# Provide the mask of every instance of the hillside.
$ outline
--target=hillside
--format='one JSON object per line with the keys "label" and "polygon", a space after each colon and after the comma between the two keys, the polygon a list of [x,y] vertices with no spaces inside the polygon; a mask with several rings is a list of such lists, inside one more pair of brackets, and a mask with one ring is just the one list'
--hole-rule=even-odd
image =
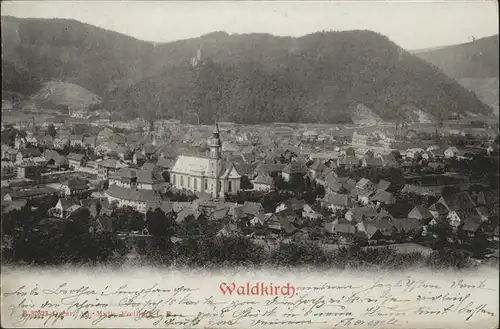
{"label": "hillside", "polygon": [[499,100],[498,88],[499,84],[499,35],[496,35],[479,39],[472,42],[425,51],[416,51],[415,54],[421,58],[443,70],[447,75],[456,80],[463,86],[468,89],[474,91],[481,100],[495,109],[498,114]]}
{"label": "hillside", "polygon": [[[38,83],[57,81],[78,85],[102,98],[105,107],[130,117],[159,115],[203,122],[211,122],[216,114],[223,120],[251,123],[279,121],[332,122],[351,122],[352,118],[349,109],[362,105],[384,120],[410,119],[417,113],[448,118],[452,113],[463,114],[470,113],[487,114],[491,110],[480,102],[474,93],[468,91],[433,66],[403,50],[384,36],[370,31],[320,32],[298,38],[278,37],[266,34],[229,35],[223,32],[211,33],[197,38],[156,45],[75,21],[60,19],[22,19],[2,17],[2,41],[7,50],[2,50],[2,62],[12,66],[15,72],[24,72]],[[192,67],[189,63],[201,47],[202,51],[199,65]],[[18,83],[24,96],[34,92],[23,83]]]}
{"label": "hillside", "polygon": [[[152,44],[76,21],[63,19],[24,19],[2,16],[2,61],[8,62],[18,70],[27,71],[35,79],[43,83],[54,80],[77,84],[99,95],[103,95],[117,86],[132,81],[139,81],[147,71],[154,49]],[[24,94],[29,94],[30,90],[26,90]]]}
{"label": "hillside", "polygon": [[37,91],[41,86],[40,81],[35,77],[31,76],[30,72],[24,69],[20,68],[16,68],[12,63],[2,60],[2,99],[13,101],[23,100],[25,96],[33,93]]}
{"label": "hillside", "polygon": [[62,108],[61,106],[67,107],[70,110],[85,110],[94,105],[102,103],[100,97],[80,86],[69,83],[52,81],[47,83],[36,93],[29,98],[28,103],[33,105],[38,108]]}
{"label": "hillside", "polygon": [[[246,123],[286,121],[319,122],[352,122],[351,110],[362,104],[384,120],[412,120],[424,116],[449,118],[453,113],[462,114],[468,112],[485,114],[491,111],[471,92],[466,90],[435,67],[426,63],[417,57],[403,50],[385,37],[370,31],[316,33],[299,38],[283,38],[264,35],[230,35],[221,33],[190,40],[175,42],[175,48],[179,54],[182,49],[192,49],[190,58],[196,54],[196,44],[203,47],[202,63],[196,67],[190,67],[187,55],[176,65],[166,67],[163,72],[143,80],[128,88],[118,90],[106,97],[106,107],[118,109],[132,116],[141,107],[172,117],[210,122],[216,113],[222,120]],[[174,46],[165,44],[163,51]]]}

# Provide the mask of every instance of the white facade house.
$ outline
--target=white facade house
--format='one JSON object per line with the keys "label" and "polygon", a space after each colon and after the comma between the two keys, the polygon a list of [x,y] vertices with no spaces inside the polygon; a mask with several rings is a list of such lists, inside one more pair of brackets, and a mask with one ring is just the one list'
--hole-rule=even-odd
{"label": "white facade house", "polygon": [[241,174],[237,170],[233,163],[222,159],[222,145],[218,126],[216,122],[213,132],[213,136],[209,138],[208,143],[210,150],[209,156],[194,156],[182,155],[178,156],[170,173],[170,181],[177,189],[186,189],[195,192],[206,192],[214,198],[224,198],[225,193],[232,194],[236,194],[240,189]]}
{"label": "white facade house", "polygon": [[446,158],[451,158],[456,157],[459,151],[456,147],[448,147],[444,152],[445,159]]}
{"label": "white facade house", "polygon": [[273,180],[270,176],[266,175],[258,175],[253,181],[254,190],[261,191],[268,191],[272,189],[273,185]]}

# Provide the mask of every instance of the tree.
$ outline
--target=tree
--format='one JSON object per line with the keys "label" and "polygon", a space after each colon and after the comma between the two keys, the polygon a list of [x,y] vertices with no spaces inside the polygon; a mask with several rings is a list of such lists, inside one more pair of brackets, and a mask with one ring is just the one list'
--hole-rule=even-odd
{"label": "tree", "polygon": [[241,177],[240,187],[245,190],[246,189],[253,189],[253,185],[249,179],[248,176],[245,175]]}
{"label": "tree", "polygon": [[446,219],[441,219],[436,225],[432,225],[428,227],[428,232],[432,234],[433,238],[433,249],[438,250],[442,250],[449,244],[449,240],[453,235],[453,229],[449,223]]}
{"label": "tree", "polygon": [[47,129],[47,135],[51,136],[53,138],[56,136],[57,132],[53,124],[50,124]]}
{"label": "tree", "polygon": [[326,255],[318,244],[307,241],[293,241],[288,243],[281,243],[276,251],[272,254],[271,259],[274,264],[279,265],[291,266],[310,265],[316,265],[323,264],[326,260]]}
{"label": "tree", "polygon": [[169,183],[170,181],[170,175],[168,171],[164,171],[163,173],[162,171],[162,176],[165,182]]}
{"label": "tree", "polygon": [[117,208],[112,212],[113,230],[116,231],[123,231],[127,232],[134,231],[140,231],[146,227],[144,217],[144,215],[138,212],[133,208],[129,206]]}
{"label": "tree", "polygon": [[399,151],[395,150],[394,150],[389,153],[393,156],[396,161],[401,161],[402,157]]}
{"label": "tree", "polygon": [[472,252],[473,257],[476,258],[483,258],[483,257],[486,252],[489,245],[486,235],[481,231],[479,229],[474,236],[471,242],[470,248]]}
{"label": "tree", "polygon": [[155,237],[168,237],[172,236],[175,230],[175,221],[172,213],[165,214],[162,209],[156,208],[154,211],[148,210],[146,217],[146,226],[150,234]]}

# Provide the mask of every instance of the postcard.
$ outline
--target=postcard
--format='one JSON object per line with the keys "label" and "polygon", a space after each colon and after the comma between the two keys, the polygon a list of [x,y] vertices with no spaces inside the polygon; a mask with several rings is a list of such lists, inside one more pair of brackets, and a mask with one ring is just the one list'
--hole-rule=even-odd
{"label": "postcard", "polygon": [[493,1],[6,1],[2,2],[1,245],[1,327],[6,328],[196,328],[439,329],[498,329],[499,176],[499,86],[498,3]]}

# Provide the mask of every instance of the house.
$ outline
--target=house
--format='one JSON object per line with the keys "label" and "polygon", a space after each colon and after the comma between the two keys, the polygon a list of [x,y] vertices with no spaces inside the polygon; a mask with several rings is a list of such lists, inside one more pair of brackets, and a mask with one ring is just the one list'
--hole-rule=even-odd
{"label": "house", "polygon": [[357,223],[356,226],[358,232],[364,232],[369,240],[390,239],[394,236],[396,229],[391,221],[387,220],[379,220],[377,221],[365,221]]}
{"label": "house", "polygon": [[76,178],[72,179],[69,179],[66,184],[62,184],[62,192],[66,197],[73,196],[77,196],[81,197],[86,194],[90,191],[89,186],[89,181],[83,179]]}
{"label": "house", "polygon": [[256,216],[264,213],[264,209],[261,203],[245,201],[243,205],[243,209],[242,211],[245,215],[249,215]]}
{"label": "house", "polygon": [[306,203],[304,200],[299,200],[295,198],[293,198],[280,203],[277,207],[275,211],[277,213],[281,212],[285,210],[290,210],[295,213],[300,214],[301,214],[303,210]]}
{"label": "house", "polygon": [[464,191],[453,195],[449,195],[443,196],[436,202],[442,204],[446,208],[448,212],[459,210],[469,210],[467,211],[473,210],[476,206],[472,198],[469,193]]}
{"label": "house", "polygon": [[4,201],[10,201],[24,199],[38,199],[57,194],[57,190],[49,187],[34,187],[36,188],[31,188],[20,190],[13,190],[5,194],[3,198]]}
{"label": "house", "polygon": [[2,144],[2,159],[4,159],[8,160],[12,162],[16,162],[17,154],[18,154],[18,150],[14,149]]}
{"label": "house", "polygon": [[45,147],[52,147],[54,142],[54,138],[50,135],[44,135],[38,143]]}
{"label": "house", "polygon": [[389,181],[385,180],[381,179],[377,185],[376,184],[376,189],[379,190],[386,191],[391,185],[391,183]]}
{"label": "house", "polygon": [[282,174],[283,179],[288,182],[290,181],[293,176],[301,176],[305,174],[306,173],[306,169],[304,165],[301,162],[297,161],[293,161],[283,169]]}
{"label": "house", "polygon": [[361,178],[356,184],[356,188],[358,191],[367,192],[371,192],[375,191],[375,185],[369,180],[365,178]]}
{"label": "house", "polygon": [[175,159],[161,157],[157,160],[156,165],[156,166],[160,167],[162,171],[168,171],[172,168],[175,163]]}
{"label": "house", "polygon": [[59,154],[56,150],[50,150],[46,149],[43,156],[47,161],[47,167],[55,170],[59,170],[64,167],[69,167],[69,162],[67,158]]}
{"label": "house", "polygon": [[444,152],[444,157],[447,158],[453,158],[457,156],[459,152],[459,150],[455,147],[448,147]]}
{"label": "house", "polygon": [[429,162],[427,165],[427,167],[431,168],[435,173],[444,172],[446,166],[442,163],[436,162]]}
{"label": "house", "polygon": [[60,198],[57,203],[56,206],[50,209],[50,214],[55,217],[60,218],[67,218],[71,213],[73,211],[81,207],[70,199]]}
{"label": "house", "polygon": [[305,204],[303,209],[302,216],[303,218],[312,219],[317,219],[322,217],[322,215],[315,211],[310,205],[306,204]]}
{"label": "house", "polygon": [[1,161],[1,179],[3,180],[12,178],[17,176],[17,169],[13,162],[9,161]]}
{"label": "house", "polygon": [[349,191],[356,189],[357,182],[353,179],[348,177],[338,177],[337,179],[339,183],[341,183],[343,187],[344,188]]}
{"label": "house", "polygon": [[83,137],[83,146],[85,147],[93,150],[94,149],[97,147],[97,137],[93,136],[85,136],[87,137]]}
{"label": "house", "polygon": [[274,216],[269,216],[265,222],[265,226],[266,226],[268,230],[274,233],[278,233],[281,232],[281,223],[278,217],[277,217],[275,213]]}
{"label": "house", "polygon": [[24,161],[22,160],[26,160],[32,158],[40,157],[43,155],[42,154],[38,148],[26,148],[18,151],[16,155],[16,163],[20,163]]}
{"label": "house", "polygon": [[128,148],[122,145],[118,145],[110,152],[116,154],[120,160],[124,161],[127,153],[129,152]]}
{"label": "house", "polygon": [[409,159],[414,159],[418,157],[420,155],[422,155],[426,152],[421,148],[409,148],[411,149],[407,149],[405,153],[405,157]]}
{"label": "house", "polygon": [[83,135],[72,135],[69,137],[70,145],[70,146],[74,146],[73,147],[77,146],[84,147],[83,139]]}
{"label": "house", "polygon": [[138,212],[145,213],[147,212],[146,204],[149,202],[161,201],[161,196],[157,192],[153,190],[141,190],[133,188],[126,188],[115,185],[111,185],[107,191],[106,189],[105,195],[109,203],[111,203],[114,201],[118,201],[118,207],[129,206],[137,210]]}
{"label": "house", "polygon": [[436,159],[440,159],[444,157],[445,156],[445,152],[441,149],[439,148],[437,149],[428,149],[426,153],[429,155],[429,158]]}
{"label": "house", "polygon": [[255,170],[255,175],[264,174],[270,175],[274,173],[281,173],[283,169],[284,169],[286,165],[282,164],[266,163],[262,163],[257,166]]}
{"label": "house", "polygon": [[327,193],[321,201],[321,206],[332,210],[333,211],[346,209],[350,207],[351,205],[350,199],[349,199],[348,195],[333,193]]}
{"label": "house", "polygon": [[57,149],[61,150],[65,148],[65,146],[70,145],[70,140],[69,136],[63,135],[58,134],[53,140],[53,145],[55,149]]}
{"label": "house", "polygon": [[331,173],[326,176],[323,184],[327,192],[333,192],[337,193],[341,191],[344,187],[338,180],[335,173]]}
{"label": "house", "polygon": [[392,221],[392,224],[396,229],[399,233],[411,234],[416,236],[422,234],[423,230],[423,226],[424,226],[420,220],[411,218],[397,218]]}
{"label": "house", "polygon": [[460,228],[461,230],[465,232],[468,237],[474,237],[481,227],[481,222],[473,219],[468,219],[470,220],[466,220]]}
{"label": "house", "polygon": [[371,202],[376,202],[379,204],[386,204],[384,205],[394,204],[396,201],[396,199],[392,193],[382,190],[377,190],[374,195],[370,196],[369,198]]}
{"label": "house", "polygon": [[251,218],[249,222],[251,226],[264,225],[269,217],[268,214],[258,214]]}
{"label": "house", "polygon": [[147,160],[150,160],[156,157],[157,149],[155,145],[147,145],[143,150],[145,156]]}
{"label": "house", "polygon": [[355,156],[356,154],[355,149],[351,147],[348,147],[344,152],[345,156]]}
{"label": "house", "polygon": [[347,211],[345,215],[345,219],[352,222],[360,222],[364,220],[371,220],[377,217],[378,214],[375,208],[368,206],[364,206],[366,207],[357,207],[351,208]]}
{"label": "house", "polygon": [[2,201],[1,204],[2,214],[5,214],[10,212],[16,210],[18,211],[23,209],[27,204],[27,200],[25,199],[18,199],[20,200],[8,201]]}
{"label": "house", "polygon": [[228,207],[224,207],[222,208],[216,209],[212,212],[210,214],[208,219],[211,221],[220,221],[230,216],[230,210],[232,210]]}
{"label": "house", "polygon": [[393,154],[385,154],[380,156],[381,159],[384,167],[390,167],[394,168],[399,167],[399,164],[397,160],[394,156]]}
{"label": "house", "polygon": [[365,191],[364,190],[360,191],[356,189],[352,189],[350,195],[352,197],[357,199],[361,204],[365,206],[369,204],[371,202],[370,199],[374,194],[373,190]]}
{"label": "house", "polygon": [[195,220],[196,219],[199,217],[200,213],[199,211],[196,211],[190,208],[182,208],[177,214],[176,218],[176,222],[179,224],[185,221],[187,218],[192,216]]}
{"label": "house", "polygon": [[222,226],[222,227],[216,234],[216,236],[223,236],[228,237],[237,235],[239,232],[237,225],[233,223],[227,223]]}
{"label": "house", "polygon": [[499,226],[497,225],[494,230],[492,236],[491,240],[497,242],[499,241]]}
{"label": "house", "polygon": [[78,169],[85,166],[85,154],[69,153],[67,157],[68,163],[70,168],[77,169]]}
{"label": "house", "polygon": [[112,185],[117,185],[121,187],[130,188],[136,188],[137,186],[137,174],[138,170],[137,169],[129,168],[122,168],[117,171],[109,175],[109,184]]}
{"label": "house", "polygon": [[144,164],[146,160],[146,157],[141,153],[143,152],[138,151],[134,153],[132,161],[133,161],[133,163],[140,166]]}
{"label": "house", "polygon": [[332,161],[336,162],[340,155],[340,152],[333,151],[331,152],[322,152],[310,153],[309,155],[309,159],[313,161],[319,160],[320,162],[324,164],[328,162]]}
{"label": "house", "polygon": [[282,232],[287,235],[290,235],[296,232],[298,229],[296,225],[298,221],[297,217],[293,212],[285,210],[275,214],[279,222],[281,229]]}
{"label": "house", "polygon": [[241,189],[240,184],[242,174],[238,172],[236,166],[231,162],[226,161],[222,159],[220,132],[216,122],[212,135],[208,141],[210,151],[208,157],[184,155],[178,156],[174,165],[170,172],[170,182],[177,188],[181,189],[185,188],[194,192],[199,192],[203,191],[208,193],[214,198],[224,198],[226,194],[235,194]]}
{"label": "house", "polygon": [[310,173],[312,178],[315,178],[325,170],[326,170],[327,167],[321,160],[317,159],[309,166],[309,173]]}
{"label": "house", "polygon": [[490,144],[486,149],[487,155],[490,156],[498,155],[499,153],[499,146],[495,144]]}
{"label": "house", "polygon": [[356,232],[356,227],[351,223],[347,221],[332,221],[334,222],[329,222],[324,224],[324,227],[326,231],[330,234],[334,234],[347,238],[353,238]]}
{"label": "house", "polygon": [[112,174],[118,171],[119,169],[127,167],[126,165],[117,160],[113,159],[107,159],[100,161],[97,163],[98,171],[98,179],[102,180],[106,180],[109,178],[110,174]]}
{"label": "house", "polygon": [[358,167],[359,167],[360,163],[359,158],[354,155],[348,155],[347,151],[346,150],[346,155],[343,157],[339,157],[337,161],[337,165],[339,168],[352,169]]}
{"label": "house", "polygon": [[380,167],[384,166],[384,163],[382,159],[378,157],[366,157],[365,155],[361,161],[361,166],[364,167]]}
{"label": "house", "polygon": [[274,185],[274,181],[273,180],[269,175],[265,174],[260,174],[252,181],[254,188],[254,190],[263,191],[270,191]]}
{"label": "house", "polygon": [[456,228],[467,222],[472,221],[480,223],[482,222],[482,220],[478,213],[473,209],[469,210],[465,210],[459,209],[460,210],[455,210],[448,213],[446,217],[448,221],[451,226]]}
{"label": "house", "polygon": [[148,190],[163,191],[166,189],[167,184],[164,180],[160,172],[152,170],[137,170],[137,178],[136,180],[138,189]]}
{"label": "house", "polygon": [[23,160],[22,162],[17,164],[17,178],[26,178],[31,179],[37,181],[41,181],[42,174],[45,170],[45,166],[46,162],[45,158],[32,158],[28,160]]}
{"label": "house", "polygon": [[435,203],[428,208],[434,219],[446,217],[446,216],[449,212],[449,210],[441,203]]}
{"label": "house", "polygon": [[426,224],[431,220],[432,220],[434,216],[432,214],[429,210],[425,205],[417,205],[419,206],[415,206],[408,214],[407,217],[410,219],[414,219],[419,221],[424,224]]}

